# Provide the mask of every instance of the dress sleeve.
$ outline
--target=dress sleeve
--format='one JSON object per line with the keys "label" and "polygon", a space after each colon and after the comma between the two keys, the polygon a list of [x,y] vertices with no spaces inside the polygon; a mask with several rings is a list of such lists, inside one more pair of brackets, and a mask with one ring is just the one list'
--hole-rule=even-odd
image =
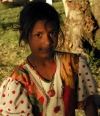
{"label": "dress sleeve", "polygon": [[77,82],[79,83],[78,86],[78,101],[82,101],[86,99],[88,96],[93,95],[96,93],[96,84],[94,79],[93,78],[90,70],[85,59],[81,57],[79,57],[79,64],[78,77],[79,81]]}
{"label": "dress sleeve", "polygon": [[9,77],[8,79],[7,77],[6,81],[5,79],[0,88],[0,114],[3,116],[33,116],[32,111],[32,107],[30,102],[28,98],[28,95],[26,90],[21,83]]}

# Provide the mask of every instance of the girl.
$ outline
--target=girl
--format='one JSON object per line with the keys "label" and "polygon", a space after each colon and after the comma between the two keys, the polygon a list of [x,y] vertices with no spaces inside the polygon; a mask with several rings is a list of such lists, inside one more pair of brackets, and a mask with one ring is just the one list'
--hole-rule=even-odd
{"label": "girl", "polygon": [[[81,56],[69,53],[57,52],[56,47],[57,47],[58,39],[63,39],[59,37],[60,31],[60,22],[59,15],[55,9],[47,3],[39,2],[31,2],[25,6],[22,10],[20,14],[20,37],[19,44],[23,41],[29,44],[31,52],[31,54],[27,57],[25,62],[19,66],[15,68],[15,69],[11,76],[6,79],[1,86],[0,91],[0,111],[3,116],[59,116],[75,116],[75,108],[80,108],[85,109],[87,116],[97,116],[96,108],[93,101],[93,96],[95,93],[95,88],[94,84],[93,79],[85,61]],[[63,40],[58,40],[61,41]]]}

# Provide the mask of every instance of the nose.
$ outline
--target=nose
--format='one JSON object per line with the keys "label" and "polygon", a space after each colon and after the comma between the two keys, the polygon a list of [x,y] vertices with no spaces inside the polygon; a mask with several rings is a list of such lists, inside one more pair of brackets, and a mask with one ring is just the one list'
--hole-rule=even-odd
{"label": "nose", "polygon": [[48,46],[52,43],[52,38],[51,38],[49,33],[45,33],[44,39],[43,43],[44,41],[43,45],[44,43],[47,47]]}

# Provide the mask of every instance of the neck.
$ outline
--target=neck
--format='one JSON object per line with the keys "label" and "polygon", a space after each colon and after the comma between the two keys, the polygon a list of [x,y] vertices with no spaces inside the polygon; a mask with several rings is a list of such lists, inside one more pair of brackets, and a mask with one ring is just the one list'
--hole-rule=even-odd
{"label": "neck", "polygon": [[31,55],[28,56],[28,60],[32,62],[33,62],[34,65],[44,65],[44,66],[48,64],[49,63],[54,61],[54,55],[53,55],[50,57],[40,58],[42,57],[35,57],[35,56],[31,54]]}

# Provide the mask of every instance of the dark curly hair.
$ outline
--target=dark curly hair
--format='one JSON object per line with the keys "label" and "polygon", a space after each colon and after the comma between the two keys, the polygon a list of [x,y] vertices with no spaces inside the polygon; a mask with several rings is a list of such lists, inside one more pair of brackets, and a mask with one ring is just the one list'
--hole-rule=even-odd
{"label": "dark curly hair", "polygon": [[20,35],[19,46],[22,40],[26,43],[28,42],[28,38],[30,33],[31,33],[33,27],[38,20],[46,20],[47,22],[51,22],[53,25],[57,33],[58,32],[59,34],[60,28],[60,17],[59,13],[55,10],[55,8],[48,4],[44,2],[40,2],[40,1],[37,2],[33,1],[35,2],[30,2],[25,6],[24,7],[20,13],[19,22],[21,34]]}

